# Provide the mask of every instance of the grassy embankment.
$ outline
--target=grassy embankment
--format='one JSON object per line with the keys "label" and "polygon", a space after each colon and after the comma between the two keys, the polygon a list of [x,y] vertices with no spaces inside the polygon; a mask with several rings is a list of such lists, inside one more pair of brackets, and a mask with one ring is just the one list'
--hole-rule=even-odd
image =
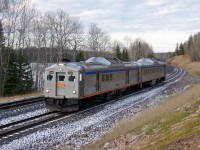
{"label": "grassy embankment", "polygon": [[[200,95],[199,91],[200,87],[200,83],[192,87],[188,90],[184,92],[171,97],[164,103],[154,108],[149,109],[137,115],[133,118],[126,119],[119,124],[112,132],[105,135],[98,141],[93,144],[85,146],[84,149],[114,149],[116,144],[122,149],[161,149],[171,144],[176,143],[181,140],[186,139],[190,137],[194,137],[200,133]],[[169,63],[183,68],[187,70],[191,74],[196,77],[200,77],[200,62],[190,62],[189,56],[179,56],[169,60]]]}

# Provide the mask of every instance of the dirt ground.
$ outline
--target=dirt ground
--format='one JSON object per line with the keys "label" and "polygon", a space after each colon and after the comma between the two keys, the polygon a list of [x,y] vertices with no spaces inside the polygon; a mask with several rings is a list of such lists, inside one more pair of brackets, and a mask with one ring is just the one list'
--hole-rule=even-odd
{"label": "dirt ground", "polygon": [[200,133],[195,136],[184,140],[181,140],[174,144],[168,145],[170,146],[167,146],[166,150],[200,150]]}
{"label": "dirt ground", "polygon": [[41,96],[42,96],[42,93],[37,92],[33,92],[35,93],[32,93],[20,95],[7,97],[0,97],[0,103],[10,102],[19,100],[23,99],[36,97]]}

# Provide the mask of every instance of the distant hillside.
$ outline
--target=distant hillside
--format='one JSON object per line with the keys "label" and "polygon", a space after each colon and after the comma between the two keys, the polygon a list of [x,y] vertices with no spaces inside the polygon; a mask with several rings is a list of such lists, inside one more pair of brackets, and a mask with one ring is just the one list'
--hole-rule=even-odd
{"label": "distant hillside", "polygon": [[176,56],[167,60],[167,63],[171,65],[176,66],[183,68],[188,71],[188,72],[196,77],[200,77],[200,62],[192,62],[190,56],[188,55],[182,55],[180,56]]}

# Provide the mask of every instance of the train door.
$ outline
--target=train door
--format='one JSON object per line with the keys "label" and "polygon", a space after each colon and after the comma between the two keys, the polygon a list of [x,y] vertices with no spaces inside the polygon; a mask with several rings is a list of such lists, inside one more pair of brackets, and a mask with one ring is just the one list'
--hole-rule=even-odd
{"label": "train door", "polygon": [[97,72],[96,75],[96,91],[99,91],[99,82],[100,84],[99,79],[99,72]]}
{"label": "train door", "polygon": [[125,79],[125,84],[129,84],[129,70],[126,70]]}
{"label": "train door", "polygon": [[66,81],[66,77],[65,72],[57,72],[56,75],[56,96],[64,96],[65,94]]}
{"label": "train door", "polygon": [[79,94],[80,97],[84,96],[84,84],[83,77],[83,73],[80,73],[79,76],[79,82],[80,92],[80,96]]}

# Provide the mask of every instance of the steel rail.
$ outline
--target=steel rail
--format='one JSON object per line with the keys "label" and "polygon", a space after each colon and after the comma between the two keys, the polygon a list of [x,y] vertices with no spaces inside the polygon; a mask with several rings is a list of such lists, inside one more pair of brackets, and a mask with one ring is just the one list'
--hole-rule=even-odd
{"label": "steel rail", "polygon": [[30,98],[16,101],[4,103],[0,104],[0,110],[4,110],[12,108],[21,106],[34,103],[43,101],[46,99],[43,97],[37,97],[35,98]]}
{"label": "steel rail", "polygon": [[[61,114],[56,111],[54,112],[50,112],[43,114],[33,117],[29,118],[19,121],[8,124],[1,126],[0,127],[1,131],[0,129],[0,139],[2,139],[2,138],[13,134],[18,132],[23,131],[25,130],[45,123],[59,118],[67,114]],[[52,114],[56,114],[57,112],[57,116],[50,116],[47,118],[42,118],[44,117]],[[13,127],[10,129],[5,129],[9,127]],[[36,119],[40,119],[41,120],[36,120]],[[19,126],[16,126],[17,125]],[[2,130],[3,129],[5,130]]]}

